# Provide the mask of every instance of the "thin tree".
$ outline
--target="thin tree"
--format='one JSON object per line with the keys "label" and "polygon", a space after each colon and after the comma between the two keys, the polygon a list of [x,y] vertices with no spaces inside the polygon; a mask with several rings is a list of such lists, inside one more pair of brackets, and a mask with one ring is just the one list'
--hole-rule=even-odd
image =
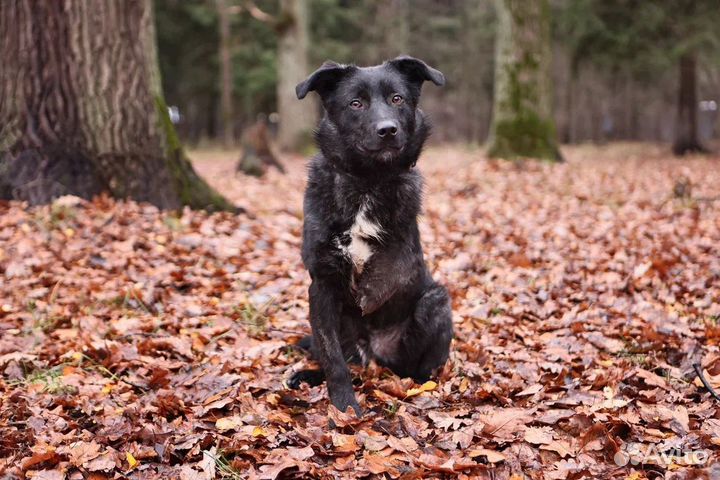
{"label": "thin tree", "polygon": [[233,108],[232,58],[230,45],[231,41],[230,24],[231,19],[226,0],[216,0],[217,11],[219,26],[219,46],[220,68],[221,113],[222,117],[221,126],[223,143],[225,147],[233,146],[234,140],[233,123],[234,119]]}
{"label": "thin tree", "polygon": [[309,28],[308,0],[280,0],[278,15],[271,15],[261,10],[251,1],[245,1],[244,6],[253,17],[270,25],[277,34],[277,82],[276,93],[278,113],[280,118],[277,138],[279,149],[286,151],[296,151],[307,143],[310,137],[311,125],[315,125],[316,107],[312,102],[298,102],[295,93],[295,86],[306,78],[309,73],[308,62]]}
{"label": "thin tree", "polygon": [[308,66],[309,22],[307,0],[281,0],[279,17],[275,27],[278,34],[278,59],[277,68],[278,76],[277,91],[278,111],[280,118],[278,134],[278,143],[280,148],[284,150],[296,150],[306,144],[309,137],[310,125],[314,125],[315,107],[313,103],[298,102],[294,92],[295,86],[306,78],[309,72]]}
{"label": "thin tree", "polygon": [[506,158],[531,157],[557,161],[561,159],[555,125],[552,115],[552,93],[550,73],[551,54],[550,13],[547,0],[495,0],[498,19],[497,28],[494,102],[488,152],[490,156]]}
{"label": "thin tree", "polygon": [[687,52],[680,56],[678,63],[679,76],[678,85],[677,110],[675,137],[673,145],[673,154],[682,155],[695,152],[702,153],[708,150],[700,143],[698,132],[697,72],[697,62],[694,52]]}
{"label": "thin tree", "polygon": [[151,0],[105,0],[101,2],[13,0],[3,0],[0,4],[0,167],[0,197],[24,200],[34,204],[47,202],[58,196],[72,194],[87,198],[106,191],[117,197],[150,202],[162,208],[177,208],[182,205],[210,209],[228,209],[232,206],[198,176],[185,156],[169,117],[162,93],[157,58]]}

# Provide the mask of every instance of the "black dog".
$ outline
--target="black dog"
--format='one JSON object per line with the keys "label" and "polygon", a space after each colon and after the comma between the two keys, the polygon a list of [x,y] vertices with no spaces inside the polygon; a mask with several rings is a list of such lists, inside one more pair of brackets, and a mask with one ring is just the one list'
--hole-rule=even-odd
{"label": "black dog", "polygon": [[316,385],[326,378],[331,403],[343,412],[349,405],[360,415],[361,411],[354,394],[347,362],[367,363],[370,358],[400,374],[422,382],[447,361],[452,333],[451,309],[447,290],[433,280],[424,262],[416,217],[421,209],[422,177],[414,167],[429,132],[429,126],[421,110],[417,107],[423,82],[427,80],[441,86],[446,82],[442,73],[411,57],[400,57],[378,66],[364,68],[327,62],[295,89],[300,100],[313,90],[320,95],[325,113],[315,134],[321,152],[310,162],[308,183],[305,195],[302,259],[313,280],[309,290],[312,336],[300,341],[320,362],[323,371],[309,370],[297,372],[288,382],[295,389],[303,381]]}

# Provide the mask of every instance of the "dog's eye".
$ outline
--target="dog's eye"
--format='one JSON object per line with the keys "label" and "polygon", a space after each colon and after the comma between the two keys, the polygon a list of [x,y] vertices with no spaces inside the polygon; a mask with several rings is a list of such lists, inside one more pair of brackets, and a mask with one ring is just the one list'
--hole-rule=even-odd
{"label": "dog's eye", "polygon": [[391,101],[394,105],[400,105],[402,104],[404,100],[402,96],[396,94],[392,96]]}
{"label": "dog's eye", "polygon": [[350,107],[354,109],[360,109],[364,106],[363,105],[361,101],[357,99],[355,99],[350,102]]}

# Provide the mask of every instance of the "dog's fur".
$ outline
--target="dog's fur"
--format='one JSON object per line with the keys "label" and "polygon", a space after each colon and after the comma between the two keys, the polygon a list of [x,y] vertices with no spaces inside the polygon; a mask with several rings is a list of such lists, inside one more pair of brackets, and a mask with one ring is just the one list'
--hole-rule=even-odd
{"label": "dog's fur", "polygon": [[416,219],[421,209],[422,177],[414,167],[429,132],[428,122],[418,106],[422,83],[427,80],[442,86],[445,80],[443,74],[412,57],[400,57],[378,66],[362,68],[327,62],[296,88],[300,100],[313,90],[320,95],[324,109],[324,115],[315,134],[321,152],[310,162],[308,183],[305,195],[302,259],[313,280],[309,290],[312,337],[300,341],[320,363],[323,371],[307,370],[298,372],[290,378],[289,385],[294,388],[304,381],[317,385],[326,378],[331,403],[343,412],[349,405],[360,415],[361,411],[354,394],[347,362],[367,363],[371,358],[399,374],[422,382],[447,360],[452,333],[450,301],[446,289],[433,280],[424,262]]}

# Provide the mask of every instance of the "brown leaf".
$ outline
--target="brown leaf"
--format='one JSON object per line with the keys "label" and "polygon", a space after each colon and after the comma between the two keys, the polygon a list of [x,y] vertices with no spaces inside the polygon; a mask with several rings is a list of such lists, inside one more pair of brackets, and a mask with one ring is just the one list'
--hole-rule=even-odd
{"label": "brown leaf", "polygon": [[29,469],[38,465],[46,463],[50,465],[57,464],[60,459],[57,453],[53,450],[49,450],[41,453],[36,453],[30,457],[23,460],[22,463],[22,470],[25,471]]}
{"label": "brown leaf", "polygon": [[562,440],[554,440],[549,443],[540,446],[540,449],[546,450],[553,451],[559,454],[563,458],[575,455],[575,449],[568,441]]}
{"label": "brown leaf", "polygon": [[347,435],[335,432],[332,432],[332,442],[336,452],[350,453],[356,451],[360,448],[356,441],[356,435]]}
{"label": "brown leaf", "polygon": [[418,445],[416,441],[411,437],[406,437],[399,439],[393,436],[389,436],[387,440],[388,445],[395,450],[406,453],[410,453],[415,451],[418,449]]}
{"label": "brown leaf", "polygon": [[371,451],[379,451],[387,447],[388,443],[386,437],[380,434],[375,433],[371,431],[361,430],[355,435],[359,443],[362,444],[365,449]]}
{"label": "brown leaf", "polygon": [[343,457],[337,457],[334,462],[333,466],[336,470],[340,471],[353,470],[356,468],[356,463],[354,455],[351,455]]}
{"label": "brown leaf", "polygon": [[313,457],[315,453],[311,446],[307,446],[302,448],[295,448],[291,447],[287,449],[287,451],[290,457],[296,460],[306,460]]}
{"label": "brown leaf", "polygon": [[359,424],[361,420],[357,416],[353,408],[348,406],[345,412],[341,412],[334,405],[328,405],[328,418],[333,421],[336,426],[342,428]]}
{"label": "brown leaf", "polygon": [[526,427],[525,426],[532,418],[532,411],[518,408],[498,408],[486,413],[479,415],[478,420],[485,425],[482,430],[484,434],[491,436],[498,440],[507,441],[511,441],[523,433]]}
{"label": "brown leaf", "polygon": [[513,253],[508,259],[508,263],[514,267],[523,268],[532,268],[532,262],[525,254],[521,253]]}
{"label": "brown leaf", "polygon": [[476,449],[472,449],[467,455],[473,458],[480,456],[486,456],[488,463],[498,463],[506,460],[506,456],[500,452],[494,450],[483,448]]}
{"label": "brown leaf", "polygon": [[42,470],[33,473],[32,480],[65,480],[66,476],[61,470]]}
{"label": "brown leaf", "polygon": [[537,445],[546,444],[550,444],[553,440],[553,432],[552,428],[548,427],[530,427],[525,430],[524,437],[525,441],[529,443]]}
{"label": "brown leaf", "polygon": [[108,471],[113,469],[119,466],[119,462],[118,455],[113,451],[106,451],[95,458],[89,461],[84,463],[83,465],[87,470],[95,472],[98,471]]}

